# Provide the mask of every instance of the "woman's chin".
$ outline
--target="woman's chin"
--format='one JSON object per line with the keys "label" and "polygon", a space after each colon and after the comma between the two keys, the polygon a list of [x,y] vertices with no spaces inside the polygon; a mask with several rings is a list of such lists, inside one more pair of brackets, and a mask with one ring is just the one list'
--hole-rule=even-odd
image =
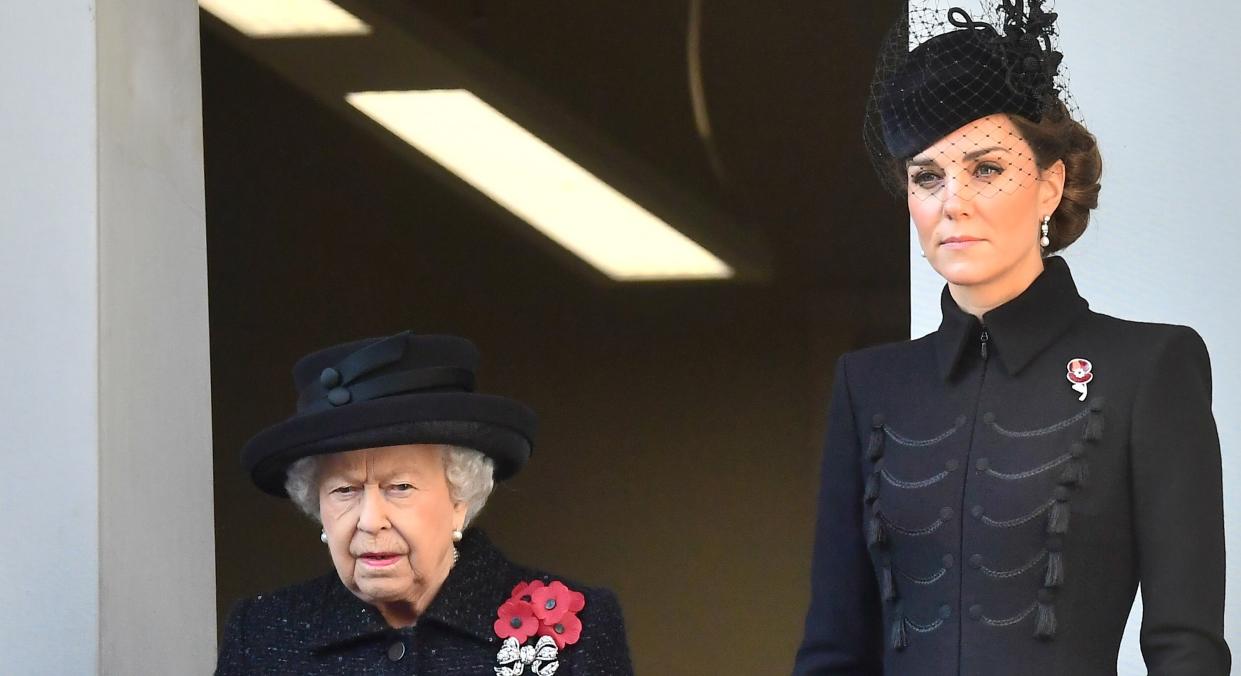
{"label": "woman's chin", "polygon": [[355,594],[364,601],[373,604],[389,603],[401,601],[408,598],[411,585],[409,580],[392,577],[376,577],[367,576],[355,578]]}
{"label": "woman's chin", "polygon": [[992,267],[986,261],[972,260],[967,256],[953,255],[949,256],[938,256],[932,265],[933,269],[950,284],[957,286],[971,286],[981,283],[990,278],[993,272]]}

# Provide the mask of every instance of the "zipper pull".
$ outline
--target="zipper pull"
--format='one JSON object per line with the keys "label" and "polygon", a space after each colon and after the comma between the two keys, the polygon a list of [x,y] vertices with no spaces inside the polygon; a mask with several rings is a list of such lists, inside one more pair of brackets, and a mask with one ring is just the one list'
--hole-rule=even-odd
{"label": "zipper pull", "polygon": [[980,355],[985,361],[988,357],[988,350],[989,334],[985,327],[982,330],[980,337]]}

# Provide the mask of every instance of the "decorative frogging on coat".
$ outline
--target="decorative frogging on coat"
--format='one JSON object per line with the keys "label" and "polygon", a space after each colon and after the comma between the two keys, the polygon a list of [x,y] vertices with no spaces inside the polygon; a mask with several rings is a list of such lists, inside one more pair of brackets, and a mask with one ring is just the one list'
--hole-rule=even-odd
{"label": "decorative frogging on coat", "polygon": [[890,641],[893,649],[902,650],[909,646],[909,631],[929,633],[941,627],[947,617],[941,617],[928,623],[918,623],[907,617],[901,608],[895,573],[917,585],[928,586],[942,579],[948,571],[945,566],[928,576],[920,577],[896,569],[892,563],[890,532],[907,537],[921,537],[933,534],[950,521],[956,515],[949,507],[942,508],[937,519],[926,525],[919,527],[895,523],[884,514],[880,498],[882,482],[901,490],[914,490],[930,487],[943,481],[959,468],[959,462],[954,459],[947,461],[945,470],[927,478],[899,479],[884,467],[885,439],[908,449],[924,449],[943,443],[964,427],[968,419],[963,415],[958,417],[952,427],[937,435],[927,439],[915,439],[898,433],[886,424],[884,414],[874,414],[864,459],[871,464],[871,471],[866,481],[864,501],[871,511],[867,526],[868,544],[875,560],[879,562],[878,577],[881,596],[884,602],[894,606]]}
{"label": "decorative frogging on coat", "polygon": [[1072,442],[1067,453],[1034,468],[1016,472],[999,472],[981,460],[977,469],[986,475],[1007,482],[1020,481],[1038,476],[1057,468],[1064,466],[1049,500],[1025,514],[1007,519],[995,519],[983,513],[976,514],[982,523],[993,528],[1016,528],[1047,514],[1045,548],[1025,565],[1009,570],[995,570],[984,566],[977,560],[970,562],[985,575],[997,579],[1006,579],[1019,576],[1036,568],[1045,559],[1043,582],[1034,603],[1023,612],[1008,618],[998,619],[982,617],[983,624],[995,627],[1013,626],[1036,612],[1035,637],[1052,640],[1059,629],[1055,609],[1056,592],[1065,582],[1066,573],[1063,558],[1063,538],[1069,532],[1072,497],[1083,488],[1088,475],[1087,446],[1101,441],[1104,423],[1104,400],[1100,397],[1080,412],[1062,421],[1032,430],[1010,430],[1000,424],[993,413],[984,414],[983,423],[1002,436],[1015,439],[1027,439],[1041,437],[1065,430],[1085,419],[1086,423],[1080,441]]}
{"label": "decorative frogging on coat", "polygon": [[1049,640],[1054,638],[1059,628],[1055,612],[1055,593],[1064,583],[1066,575],[1063,560],[1063,536],[1068,533],[1070,517],[1070,502],[1074,493],[1083,489],[1088,474],[1086,457],[1088,444],[1095,445],[1101,441],[1104,427],[1104,399],[1096,398],[1084,413],[1087,422],[1081,441],[1072,444],[1070,450],[1070,460],[1059,478],[1047,524],[1047,545],[1048,557],[1043,587],[1039,592],[1037,602],[1038,612],[1035,634],[1038,638]]}
{"label": "decorative frogging on coat", "polygon": [[[1058,433],[1086,420],[1080,440],[1071,443],[1068,452],[1033,468],[1010,472],[995,470],[986,458],[977,460],[976,469],[984,475],[1005,482],[1016,482],[1036,477],[1063,467],[1050,499],[1027,512],[1008,518],[994,518],[977,505],[972,513],[983,525],[998,529],[1018,528],[1046,516],[1045,546],[1022,565],[1007,569],[987,567],[979,553],[970,557],[970,566],[989,578],[1003,580],[1019,577],[1042,567],[1043,579],[1034,602],[1022,611],[1008,617],[996,618],[985,615],[979,607],[970,610],[986,626],[1001,628],[1013,626],[1034,615],[1036,619],[1035,637],[1051,640],[1059,629],[1055,611],[1055,593],[1064,584],[1063,539],[1069,528],[1071,498],[1082,487],[1088,474],[1086,458],[1087,444],[1097,444],[1102,438],[1104,401],[1100,398],[1083,410],[1063,420],[1036,429],[1016,430],[1005,428],[990,411],[981,416],[983,424],[1001,436],[1012,439],[1033,439]],[[897,568],[892,561],[892,536],[921,537],[935,533],[956,515],[951,508],[943,507],[935,520],[923,526],[897,523],[883,512],[883,489],[913,490],[931,487],[947,479],[960,465],[957,459],[948,459],[945,470],[926,478],[898,478],[884,465],[888,442],[909,449],[924,449],[944,442],[965,426],[967,418],[960,415],[951,429],[927,439],[915,439],[894,431],[882,414],[873,415],[865,456],[871,467],[863,498],[869,508],[868,543],[876,562],[881,598],[892,607],[891,647],[900,651],[909,646],[909,633],[928,633],[942,626],[946,617],[922,624],[912,620],[902,610],[897,578],[919,586],[931,586],[947,574],[946,566],[924,577]]]}

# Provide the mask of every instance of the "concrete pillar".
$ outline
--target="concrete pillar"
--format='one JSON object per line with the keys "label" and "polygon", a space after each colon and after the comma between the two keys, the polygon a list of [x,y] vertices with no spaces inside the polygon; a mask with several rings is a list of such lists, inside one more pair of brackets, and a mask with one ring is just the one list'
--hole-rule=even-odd
{"label": "concrete pillar", "polygon": [[197,6],[190,0],[49,0],[35,3],[0,3],[0,367],[0,571],[0,672],[30,674],[137,674],[210,673],[215,653],[214,559],[205,236]]}

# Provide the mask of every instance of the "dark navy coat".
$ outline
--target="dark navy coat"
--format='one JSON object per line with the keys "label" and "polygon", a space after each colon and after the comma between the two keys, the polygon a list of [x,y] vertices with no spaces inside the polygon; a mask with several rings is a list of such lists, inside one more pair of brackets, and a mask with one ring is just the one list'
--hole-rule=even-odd
{"label": "dark navy coat", "polygon": [[1210,364],[1202,339],[1190,328],[1119,320],[1087,309],[1062,258],[1052,257],[1034,284],[1014,300],[984,315],[984,323],[959,309],[945,289],[941,328],[922,339],[845,354],[838,362],[825,452],[812,576],[812,597],[795,673],[864,675],[1091,676],[1115,674],[1119,644],[1139,581],[1144,605],[1141,644],[1151,676],[1227,676],[1231,658],[1223,637],[1225,563],[1220,450],[1212,413]]}
{"label": "dark navy coat", "polygon": [[[427,610],[413,627],[392,630],[375,608],[362,602],[341,583],[335,572],[296,586],[239,603],[228,620],[217,666],[217,676],[266,675],[368,675],[372,674],[494,676],[501,643],[492,629],[499,609],[518,582],[539,579],[549,583],[553,576],[515,565],[504,558],[480,531],[471,529],[459,546],[460,558]],[[585,607],[579,614],[583,627],[579,641],[560,650],[558,676],[628,676],[632,674],[621,611],[614,595],[607,590],[586,588],[565,582],[586,597]]]}

